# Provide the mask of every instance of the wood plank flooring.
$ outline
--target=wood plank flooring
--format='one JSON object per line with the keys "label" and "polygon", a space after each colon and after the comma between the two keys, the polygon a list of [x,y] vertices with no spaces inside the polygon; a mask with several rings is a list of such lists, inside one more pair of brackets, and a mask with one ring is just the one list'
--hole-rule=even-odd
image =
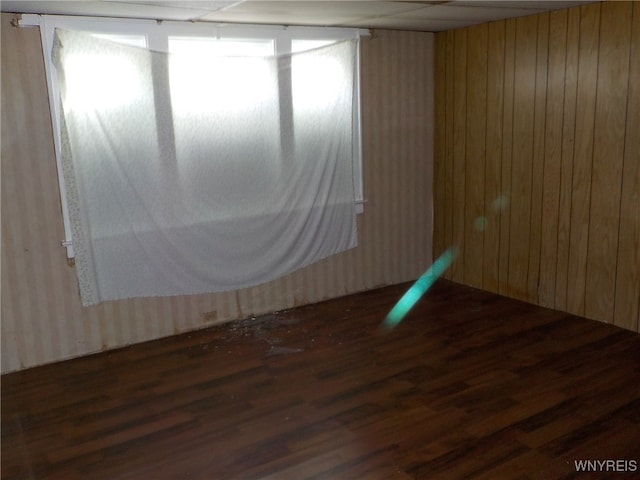
{"label": "wood plank flooring", "polygon": [[[380,331],[381,320],[409,285],[399,285],[109,352],[2,376],[2,479],[160,479],[505,479],[640,478],[640,335],[612,326],[552,311],[441,280],[394,331]],[[615,467],[626,471],[576,472],[576,460],[622,460]]]}

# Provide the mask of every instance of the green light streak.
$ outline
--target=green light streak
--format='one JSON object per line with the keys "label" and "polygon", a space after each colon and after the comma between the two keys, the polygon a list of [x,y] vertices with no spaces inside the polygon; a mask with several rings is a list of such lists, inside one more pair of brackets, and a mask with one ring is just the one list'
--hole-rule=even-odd
{"label": "green light streak", "polygon": [[458,255],[458,249],[455,247],[451,247],[443,253],[421,277],[416,281],[396,304],[386,317],[382,325],[388,328],[393,328],[399,324],[406,315],[435,282],[447,269],[452,263]]}
{"label": "green light streak", "polygon": [[485,231],[488,225],[488,220],[487,218],[483,216],[478,216],[474,221],[474,227],[479,231]]}

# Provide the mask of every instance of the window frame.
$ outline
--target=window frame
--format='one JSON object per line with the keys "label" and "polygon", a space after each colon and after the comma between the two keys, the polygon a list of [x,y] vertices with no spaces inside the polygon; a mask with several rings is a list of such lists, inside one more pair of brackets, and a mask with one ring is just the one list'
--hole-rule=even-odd
{"label": "window frame", "polygon": [[[369,35],[369,31],[365,29],[330,27],[296,27],[272,25],[226,24],[205,22],[159,21],[154,20],[101,17],[84,17],[53,15],[23,14],[19,22],[20,26],[39,26],[43,50],[45,74],[47,82],[55,152],[65,237],[61,244],[66,248],[67,258],[71,260],[75,256],[68,209],[67,194],[62,173],[62,165],[60,123],[60,103],[59,88],[51,56],[56,28],[75,30],[107,35],[124,35],[141,36],[145,38],[146,47],[155,50],[168,51],[169,37],[207,37],[223,39],[269,39],[274,41],[275,55],[291,53],[292,40],[346,40]],[[360,48],[357,53],[354,90],[353,153],[353,170],[356,214],[364,211],[364,196],[362,164],[361,113],[360,84]]]}

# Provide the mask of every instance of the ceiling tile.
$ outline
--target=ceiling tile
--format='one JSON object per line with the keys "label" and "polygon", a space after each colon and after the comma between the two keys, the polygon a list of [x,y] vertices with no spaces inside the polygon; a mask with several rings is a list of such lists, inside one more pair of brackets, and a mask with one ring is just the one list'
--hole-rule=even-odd
{"label": "ceiling tile", "polygon": [[354,21],[356,17],[330,14],[327,12],[321,15],[315,15],[311,16],[299,13],[274,13],[262,12],[258,13],[228,11],[209,13],[198,20],[213,22],[245,23],[254,24],[304,25],[332,26],[340,25]]}
{"label": "ceiling tile", "polygon": [[239,0],[213,1],[206,0],[198,1],[174,1],[152,0],[102,0],[108,2],[150,5],[154,5],[164,7],[182,8],[202,10],[215,11],[232,6],[239,3]]}
{"label": "ceiling tile", "polygon": [[239,2],[228,10],[232,11],[246,13],[257,13],[280,14],[286,13],[307,14],[323,14],[328,12],[332,14],[355,16],[360,16],[364,13],[379,14],[386,14],[395,13],[409,9],[414,8],[411,3],[407,2],[340,1],[298,1],[294,2],[288,1],[265,1],[247,0],[249,1]]}
{"label": "ceiling tile", "polygon": [[97,1],[92,2],[74,1],[51,1],[47,2],[37,1],[1,1],[2,12],[35,13],[42,13],[62,15],[101,16],[107,16],[111,17],[176,20],[193,20],[209,13],[211,11],[194,9],[152,5],[148,4],[135,4],[127,2]]}
{"label": "ceiling tile", "polygon": [[463,6],[445,4],[424,8],[411,14],[412,16],[423,17],[439,20],[489,21],[531,14],[537,12],[523,9],[487,7]]}
{"label": "ceiling tile", "polygon": [[519,9],[538,10],[546,11],[565,8],[569,8],[587,3],[591,3],[598,0],[577,1],[549,0],[544,1],[535,0],[523,1],[513,0],[495,0],[491,1],[479,0],[451,0],[448,4],[456,6],[492,7],[499,8]]}
{"label": "ceiling tile", "polygon": [[433,32],[444,31],[473,25],[479,23],[472,21],[448,20],[435,20],[427,18],[423,18],[408,16],[402,17],[389,17],[372,19],[356,23],[348,26],[363,28],[371,28],[420,31]]}
{"label": "ceiling tile", "polygon": [[315,1],[293,2],[271,1],[254,1],[250,0],[237,5],[224,11],[218,12],[205,16],[200,20],[209,21],[251,23],[267,23],[307,25],[341,26],[373,25],[379,23],[370,20],[389,17],[398,14],[409,14],[417,9],[423,8],[424,4],[437,2],[441,0],[433,0],[419,4],[415,2],[343,1]]}
{"label": "ceiling tile", "polygon": [[592,1],[562,1],[434,0],[418,1],[414,0],[394,1],[301,1],[225,0],[221,1],[135,0],[68,1],[0,1],[2,11],[11,12],[120,17],[177,20],[200,20],[216,22],[279,24],[292,25],[356,26],[361,27],[438,31],[462,27],[484,22],[584,4]]}

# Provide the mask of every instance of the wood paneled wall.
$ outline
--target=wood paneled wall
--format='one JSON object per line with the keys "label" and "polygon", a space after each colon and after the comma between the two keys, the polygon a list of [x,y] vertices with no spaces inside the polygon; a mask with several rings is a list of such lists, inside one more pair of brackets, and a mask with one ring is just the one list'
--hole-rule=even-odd
{"label": "wood paneled wall", "polygon": [[452,280],[527,301],[639,331],[640,301],[640,2],[606,2],[498,22],[436,34],[436,72],[434,194],[434,252],[436,256],[453,243],[461,246],[460,257],[446,275]]}
{"label": "wood paneled wall", "polygon": [[217,323],[297,306],[416,278],[431,263],[432,208],[430,190],[432,182],[433,34],[381,31],[363,40],[361,56],[365,211],[358,219],[358,247],[260,287],[219,294],[135,299],[104,303],[87,309],[80,306],[74,270],[67,265],[64,249],[60,245],[63,231],[42,52],[37,28],[11,28],[9,15],[2,14],[2,373],[209,326]]}

